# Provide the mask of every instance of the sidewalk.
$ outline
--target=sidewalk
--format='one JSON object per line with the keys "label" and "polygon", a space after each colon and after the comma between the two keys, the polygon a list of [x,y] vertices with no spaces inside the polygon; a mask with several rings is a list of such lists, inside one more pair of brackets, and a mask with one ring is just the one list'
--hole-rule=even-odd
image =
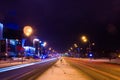
{"label": "sidewalk", "polygon": [[45,72],[35,80],[90,80],[89,77],[88,77],[85,75],[79,70],[79,71],[76,69],[75,69],[68,64],[64,59],[62,59],[62,63],[60,60]]}
{"label": "sidewalk", "polygon": [[[120,58],[112,59],[110,61],[109,59],[89,59],[89,58],[78,58],[78,59],[84,60],[84,61],[93,61],[93,62],[106,62],[106,63],[115,63],[115,64],[120,64]],[[77,58],[76,58],[77,59]]]}

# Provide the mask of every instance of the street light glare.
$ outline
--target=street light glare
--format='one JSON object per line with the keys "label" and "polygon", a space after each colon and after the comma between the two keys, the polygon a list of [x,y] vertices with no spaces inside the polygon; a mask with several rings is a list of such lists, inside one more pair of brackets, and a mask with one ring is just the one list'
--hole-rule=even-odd
{"label": "street light glare", "polygon": [[92,43],[93,47],[95,44],[96,43]]}
{"label": "street light glare", "polygon": [[79,46],[76,44],[74,44],[74,47],[77,48]]}
{"label": "street light glare", "polygon": [[28,36],[30,36],[32,34],[33,30],[31,26],[25,26],[23,30],[25,35]]}
{"label": "street light glare", "polygon": [[40,40],[36,38],[32,40],[34,41],[32,42],[38,41]]}
{"label": "street light glare", "polygon": [[72,46],[70,49],[73,50]]}
{"label": "street light glare", "polygon": [[49,50],[52,50],[52,48],[49,48]]}
{"label": "street light glare", "polygon": [[67,50],[70,52],[72,50]]}
{"label": "street light glare", "polygon": [[82,40],[85,40],[86,38],[86,36],[82,36]]}
{"label": "street light glare", "polygon": [[87,39],[82,40],[85,42],[87,42]]}
{"label": "street light glare", "polygon": [[44,42],[43,46],[45,47],[47,44],[47,42]]}
{"label": "street light glare", "polygon": [[87,42],[88,40],[86,36],[82,36],[81,38],[83,42]]}

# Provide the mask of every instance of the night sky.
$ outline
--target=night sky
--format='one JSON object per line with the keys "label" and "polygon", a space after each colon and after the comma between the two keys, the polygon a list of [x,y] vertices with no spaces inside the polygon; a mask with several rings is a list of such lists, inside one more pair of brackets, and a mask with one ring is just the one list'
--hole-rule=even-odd
{"label": "night sky", "polygon": [[47,41],[49,45],[57,50],[61,50],[63,51],[68,49],[75,42],[80,42],[79,38],[82,34],[86,34],[92,42],[95,42],[98,49],[120,49],[120,1],[118,0],[0,0],[0,21],[6,23],[15,23],[19,25],[21,29],[26,25],[31,25],[34,29],[34,35],[39,36],[40,40]]}

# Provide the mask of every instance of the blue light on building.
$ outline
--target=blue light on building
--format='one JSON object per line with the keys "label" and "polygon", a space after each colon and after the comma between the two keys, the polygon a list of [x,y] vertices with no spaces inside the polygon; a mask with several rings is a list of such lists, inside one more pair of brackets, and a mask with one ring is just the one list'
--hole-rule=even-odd
{"label": "blue light on building", "polygon": [[4,24],[0,23],[0,39],[4,38],[3,37],[3,25]]}

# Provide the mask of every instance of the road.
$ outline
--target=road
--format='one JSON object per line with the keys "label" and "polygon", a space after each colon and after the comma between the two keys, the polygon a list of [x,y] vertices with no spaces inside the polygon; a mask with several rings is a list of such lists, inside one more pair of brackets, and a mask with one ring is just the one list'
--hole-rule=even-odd
{"label": "road", "polygon": [[0,72],[1,70],[0,75],[0,80],[35,80],[35,78],[39,76],[46,70],[50,67],[55,63],[56,63],[57,59],[55,58],[56,59],[51,59],[43,61],[44,62],[39,62],[27,64],[23,65],[25,64],[14,66],[4,68],[0,68]]}
{"label": "road", "polygon": [[116,64],[108,63],[103,61],[93,60],[87,59],[73,58],[64,57],[63,60],[62,64],[61,61],[55,58],[55,59],[48,60],[37,62],[32,63],[24,65],[20,65],[4,68],[0,68],[0,80],[43,80],[43,79],[47,80],[51,79],[52,80],[84,80],[120,80],[120,65]]}
{"label": "road", "polygon": [[91,59],[86,60],[82,59],[70,58],[64,58],[67,62],[71,64],[74,68],[76,68],[84,73],[84,75],[86,75],[90,77],[91,79],[89,80],[120,80],[120,65],[116,64],[112,64],[103,62],[90,60]]}

